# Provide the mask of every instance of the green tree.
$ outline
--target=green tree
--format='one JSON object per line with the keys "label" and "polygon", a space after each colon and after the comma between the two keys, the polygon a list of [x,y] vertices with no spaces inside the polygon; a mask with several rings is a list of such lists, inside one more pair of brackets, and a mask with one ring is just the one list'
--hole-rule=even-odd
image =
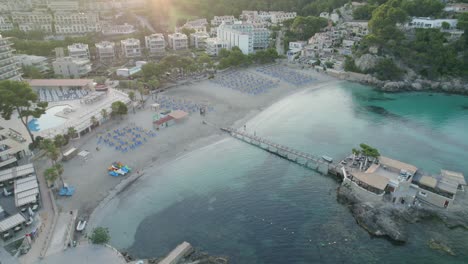
{"label": "green tree", "polygon": [[129,99],[133,102],[135,99],[135,92],[134,91],[130,91],[128,94]]}
{"label": "green tree", "polygon": [[54,137],[54,142],[55,146],[59,149],[60,152],[63,156],[63,152],[62,147],[66,144],[66,140],[64,136],[60,134]]}
{"label": "green tree", "polygon": [[133,113],[135,113],[135,108],[134,104],[135,98],[135,93],[134,91],[130,91],[128,94],[129,99],[131,100],[132,104]]}
{"label": "green tree", "polygon": [[360,69],[357,67],[353,58],[349,56],[346,56],[344,64],[344,70],[350,72],[352,72],[361,73]]}
{"label": "green tree", "polygon": [[91,116],[90,121],[93,127],[95,127],[99,125],[99,122],[95,116],[93,116],[95,115]]}
{"label": "green tree", "polygon": [[360,149],[360,153],[367,157],[375,158],[375,159],[379,157],[380,155],[379,150],[375,148],[363,143],[360,144],[361,151]]}
{"label": "green tree", "polygon": [[117,115],[122,117],[123,115],[127,114],[128,110],[127,105],[121,101],[115,101],[117,102],[113,102],[111,106],[112,111],[112,115]]}
{"label": "green tree", "polygon": [[151,90],[155,90],[160,84],[159,80],[155,78],[151,78],[153,79],[150,79],[147,83]]}
{"label": "green tree", "polygon": [[73,127],[68,127],[67,134],[70,138],[74,138],[77,137],[77,132],[75,128]]}
{"label": "green tree", "polygon": [[107,244],[110,239],[110,237],[108,229],[103,227],[96,227],[92,232],[90,239],[93,244]]}
{"label": "green tree", "polygon": [[101,109],[101,111],[100,112],[103,119],[104,120],[106,120],[108,117],[108,113],[106,109]]}
{"label": "green tree", "polygon": [[357,20],[367,20],[371,19],[372,15],[372,13],[377,7],[377,5],[371,4],[367,4],[365,5],[359,6],[353,10],[353,18]]}
{"label": "green tree", "polygon": [[383,80],[400,80],[403,74],[403,71],[392,61],[394,60],[389,59],[385,58],[387,59],[381,59],[377,64],[374,69],[374,73],[378,79]]}
{"label": "green tree", "polygon": [[94,81],[98,84],[105,84],[106,78],[107,77],[101,77],[103,76],[94,78]]}
{"label": "green tree", "polygon": [[44,78],[44,76],[38,68],[33,66],[22,66],[23,77],[25,78],[34,79],[40,79]]}
{"label": "green tree", "polygon": [[140,95],[141,100],[142,102],[144,101],[145,87],[144,83],[140,82],[137,82],[137,88]]}
{"label": "green tree", "polygon": [[185,34],[190,40],[190,34],[197,32],[193,29],[184,27],[184,28],[181,29],[181,33]]}
{"label": "green tree", "polygon": [[34,145],[34,137],[30,130],[28,123],[31,117],[38,118],[43,114],[44,114],[48,105],[47,102],[41,102],[38,100],[38,96],[31,88],[27,82],[5,80],[0,82],[0,112],[3,119],[10,120],[10,119],[14,113],[18,114],[20,120],[28,132],[31,139]]}
{"label": "green tree", "polygon": [[64,171],[63,165],[60,163],[55,163],[53,167],[57,173],[58,177],[60,180],[62,184],[62,186],[64,185],[64,181],[63,180],[62,175]]}
{"label": "green tree", "polygon": [[47,168],[44,172],[44,176],[47,181],[51,183],[53,183],[57,180],[59,176],[57,171],[55,167],[53,166],[49,168]]}
{"label": "green tree", "polygon": [[42,140],[39,146],[40,149],[45,151],[46,155],[51,161],[52,164],[54,165],[58,159],[60,155],[60,151],[59,150],[55,144],[53,140],[49,139],[46,139]]}
{"label": "green tree", "polygon": [[446,30],[450,29],[450,24],[448,22],[444,21],[443,20],[441,27],[442,25],[442,28]]}
{"label": "green tree", "polygon": [[401,4],[402,9],[405,10],[408,15],[418,17],[436,17],[440,15],[444,7],[444,3],[442,1],[438,0],[403,0]]}
{"label": "green tree", "polygon": [[392,48],[397,47],[401,40],[404,39],[404,36],[397,26],[397,23],[403,24],[407,21],[408,17],[407,13],[401,8],[401,0],[389,0],[389,1],[381,5],[373,12],[371,20],[369,22],[369,27],[370,31],[376,38],[381,46],[388,46]]}

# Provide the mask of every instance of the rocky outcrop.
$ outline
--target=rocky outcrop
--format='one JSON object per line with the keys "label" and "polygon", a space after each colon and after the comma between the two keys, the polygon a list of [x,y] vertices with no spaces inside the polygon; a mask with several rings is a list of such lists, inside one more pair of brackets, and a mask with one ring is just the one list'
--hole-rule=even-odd
{"label": "rocky outcrop", "polygon": [[377,64],[379,60],[379,57],[375,55],[369,54],[364,54],[359,58],[355,60],[355,63],[358,68],[363,72],[367,72],[369,70],[373,69]]}
{"label": "rocky outcrop", "polygon": [[382,237],[386,237],[395,242],[402,243],[406,242],[407,239],[406,224],[400,217],[400,213],[393,208],[387,206],[383,203],[372,203],[361,201],[352,193],[351,189],[344,186],[338,187],[338,193],[337,198],[340,203],[348,205],[351,212],[359,225],[372,235]]}
{"label": "rocky outcrop", "polygon": [[419,79],[399,81],[382,81],[375,78],[369,75],[362,75],[366,78],[360,78],[358,81],[353,74],[353,78],[345,78],[351,81],[356,81],[373,86],[380,90],[387,92],[394,92],[417,91],[425,91],[440,92],[457,94],[461,94],[468,95],[468,83],[458,79],[438,81],[434,81],[425,79]]}
{"label": "rocky outcrop", "polygon": [[450,255],[455,256],[455,254],[452,249],[442,242],[434,239],[432,239],[428,242],[428,246],[432,249],[440,251]]}

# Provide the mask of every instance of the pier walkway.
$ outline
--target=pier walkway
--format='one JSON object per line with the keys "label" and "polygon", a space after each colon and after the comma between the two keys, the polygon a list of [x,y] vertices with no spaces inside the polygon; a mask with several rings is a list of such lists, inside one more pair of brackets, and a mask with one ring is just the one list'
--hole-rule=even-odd
{"label": "pier walkway", "polygon": [[327,161],[320,157],[300,151],[291,148],[283,145],[272,142],[264,138],[254,135],[252,135],[244,131],[240,130],[236,130],[232,128],[221,128],[221,130],[227,132],[232,136],[238,139],[262,149],[266,151],[288,160],[295,163],[324,174],[331,174],[339,176],[342,172],[342,165],[337,163]]}

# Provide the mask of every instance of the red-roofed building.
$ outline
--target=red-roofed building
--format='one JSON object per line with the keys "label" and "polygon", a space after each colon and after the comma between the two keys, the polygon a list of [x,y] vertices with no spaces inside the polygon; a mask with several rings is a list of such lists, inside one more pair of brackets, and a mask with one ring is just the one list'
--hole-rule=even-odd
{"label": "red-roofed building", "polygon": [[156,121],[154,121],[154,126],[155,124],[156,128],[165,127],[167,127],[173,124],[174,122],[174,118],[168,115]]}

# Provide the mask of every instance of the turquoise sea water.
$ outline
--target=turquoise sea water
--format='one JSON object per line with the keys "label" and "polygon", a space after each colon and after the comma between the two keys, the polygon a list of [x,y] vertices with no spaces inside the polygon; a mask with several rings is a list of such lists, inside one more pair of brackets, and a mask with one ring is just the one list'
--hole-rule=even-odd
{"label": "turquoise sea water", "polygon": [[[447,229],[440,222],[428,221],[409,226],[409,242],[402,246],[395,245],[384,239],[371,237],[356,224],[348,209],[335,201],[338,182],[233,139],[229,138],[191,153],[175,161],[151,171],[150,176],[138,181],[113,202],[101,224],[110,228],[113,245],[120,249],[126,249],[132,254],[142,258],[164,255],[183,241],[189,241],[192,245],[209,253],[229,256],[231,263],[454,263],[468,263],[468,231],[460,229]],[[247,124],[247,130],[270,139],[313,154],[342,158],[361,142],[375,146],[384,154],[413,164],[427,171],[435,173],[444,168],[468,173],[468,97],[425,93],[384,94],[357,84],[344,83],[294,95],[270,107]],[[427,242],[432,238],[447,243],[457,255],[451,256],[429,249]]]}

